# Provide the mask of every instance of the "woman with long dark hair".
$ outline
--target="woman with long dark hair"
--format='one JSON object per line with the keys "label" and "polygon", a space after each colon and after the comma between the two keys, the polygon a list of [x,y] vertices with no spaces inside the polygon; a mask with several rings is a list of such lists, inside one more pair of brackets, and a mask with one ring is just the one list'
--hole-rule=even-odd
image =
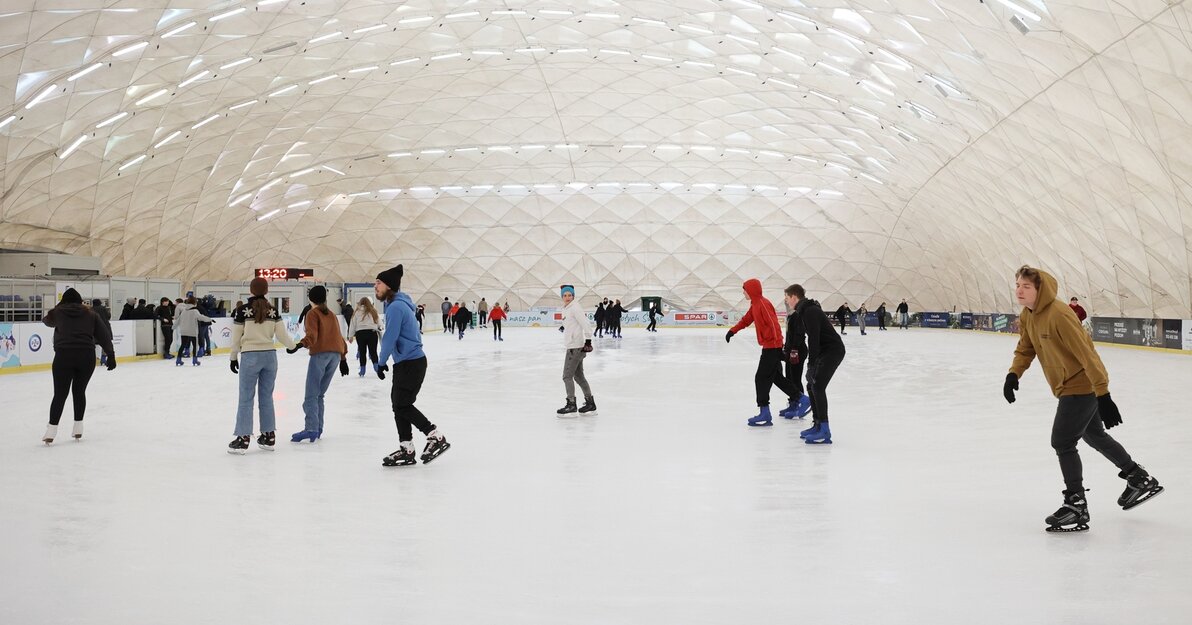
{"label": "woman with long dark hair", "polygon": [[86,407],[86,389],[96,365],[95,351],[96,345],[102,346],[108,371],[116,369],[116,359],[110,331],[99,315],[84,306],[80,295],[74,288],[67,288],[57,306],[47,312],[42,321],[46,326],[54,328],[53,343],[55,354],[52,366],[54,393],[50,409],[49,424],[42,440],[48,446],[56,439],[56,432],[68,395],[73,395],[74,415],[74,425],[72,435],[76,440],[82,437],[82,424]]}

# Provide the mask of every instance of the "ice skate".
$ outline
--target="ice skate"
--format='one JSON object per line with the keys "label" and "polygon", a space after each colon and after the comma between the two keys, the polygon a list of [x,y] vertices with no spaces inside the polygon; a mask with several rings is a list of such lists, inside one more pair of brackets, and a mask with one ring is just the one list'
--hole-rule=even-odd
{"label": "ice skate", "polygon": [[748,419],[747,422],[749,426],[757,427],[762,426],[773,426],[772,417],[770,411],[769,406],[761,406],[759,409],[759,414]]}
{"label": "ice skate", "polygon": [[72,437],[76,440],[81,440],[83,433],[83,421],[74,421],[72,431]]}
{"label": "ice skate", "polygon": [[257,441],[258,447],[265,450],[271,451],[275,450],[275,446],[276,440],[274,432],[265,432],[267,433],[262,433],[258,436]]}
{"label": "ice skate", "polygon": [[1064,491],[1065,498],[1063,506],[1053,514],[1047,517],[1045,521],[1048,525],[1045,531],[1054,533],[1087,531],[1090,518],[1084,491],[1080,490],[1075,492]]}
{"label": "ice skate", "polygon": [[1129,472],[1123,471],[1118,475],[1127,481],[1127,487],[1116,503],[1125,510],[1129,510],[1163,492],[1164,488],[1160,486],[1156,479],[1148,473],[1142,465],[1136,465],[1134,469]]}
{"label": "ice skate", "polygon": [[585,397],[585,402],[583,406],[579,407],[578,412],[579,416],[597,416],[597,408],[593,397],[590,396]]}
{"label": "ice skate", "polygon": [[249,447],[250,436],[238,436],[229,444],[227,450],[229,454],[244,455]]}
{"label": "ice skate", "polygon": [[43,436],[42,441],[46,446],[51,445],[56,437],[57,425],[48,425],[45,433]]}
{"label": "ice skate", "polygon": [[315,431],[304,430],[293,434],[290,442],[300,443],[304,440],[308,440],[313,443],[319,437],[319,433]]}
{"label": "ice skate", "polygon": [[816,429],[803,438],[806,444],[833,444],[829,423],[825,421],[820,423]]}
{"label": "ice skate", "polygon": [[400,448],[382,459],[382,465],[387,467],[406,466],[416,464],[416,458],[412,441],[406,441],[401,443]]}
{"label": "ice skate", "polygon": [[813,422],[812,426],[800,432],[800,437],[806,439],[809,435],[813,435],[820,427],[820,422]]}
{"label": "ice skate", "polygon": [[427,441],[421,456],[421,461],[425,464],[429,463],[451,447],[450,443],[446,441],[445,437],[436,430],[427,435]]}
{"label": "ice skate", "polygon": [[569,418],[577,416],[577,405],[575,399],[567,399],[564,407],[556,411],[557,416],[560,418]]}

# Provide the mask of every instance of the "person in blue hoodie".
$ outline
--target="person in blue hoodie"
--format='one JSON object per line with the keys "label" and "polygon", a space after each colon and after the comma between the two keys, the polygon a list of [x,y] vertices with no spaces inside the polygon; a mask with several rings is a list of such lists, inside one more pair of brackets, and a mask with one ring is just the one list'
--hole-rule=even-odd
{"label": "person in blue hoodie", "polygon": [[408,295],[399,290],[404,269],[400,264],[378,274],[374,286],[377,300],[384,303],[385,328],[381,341],[379,362],[373,366],[379,378],[384,379],[391,357],[393,361],[391,397],[395,421],[399,436],[400,447],[382,460],[383,466],[403,466],[416,464],[412,430],[415,426],[428,438],[421,459],[425,465],[450,448],[450,444],[434,425],[414,404],[425,378],[427,367],[427,359],[422,347],[422,341],[414,303]]}

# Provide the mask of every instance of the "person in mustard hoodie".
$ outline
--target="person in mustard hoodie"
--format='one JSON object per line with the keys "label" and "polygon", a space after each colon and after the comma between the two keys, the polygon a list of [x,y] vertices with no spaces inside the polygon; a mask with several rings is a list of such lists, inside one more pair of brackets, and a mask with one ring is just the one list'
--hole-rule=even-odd
{"label": "person in mustard hoodie", "polygon": [[325,395],[338,365],[341,376],[348,376],[347,345],[341,333],[337,315],[326,306],[327,290],[319,285],[310,289],[308,296],[313,306],[304,323],[305,337],[294,347],[286,351],[291,354],[302,348],[308,348],[310,353],[303,406],[305,417],[305,429],[292,435],[292,442],[314,441],[321,437],[324,427]]}
{"label": "person in mustard hoodie", "polygon": [[1071,308],[1056,300],[1057,282],[1053,276],[1039,269],[1023,265],[1016,274],[1015,296],[1023,308],[1020,318],[1020,337],[1012,364],[1005,380],[1003,391],[1006,401],[1013,404],[1021,376],[1036,358],[1053,393],[1059,401],[1052,429],[1051,443],[1057,454],[1065,485],[1063,506],[1046,518],[1048,532],[1087,531],[1090,517],[1084,492],[1081,460],[1076,446],[1081,439],[1120,468],[1119,476],[1127,481],[1127,487],[1117,503],[1127,511],[1162,492],[1163,488],[1105,430],[1122,423],[1121,415],[1109,392],[1108,374],[1093,345]]}
{"label": "person in mustard hoodie", "polygon": [[802,394],[782,373],[783,350],[783,335],[774,306],[762,293],[762,285],[756,278],[744,281],[743,290],[750,302],[750,309],[735,326],[726,333],[726,342],[730,342],[733,336],[739,331],[754,324],[757,340],[762,349],[755,377],[756,400],[759,407],[759,414],[747,420],[749,426],[772,426],[772,418],[769,407],[770,402],[769,398],[771,386],[776,386],[788,396],[790,402],[795,403]]}

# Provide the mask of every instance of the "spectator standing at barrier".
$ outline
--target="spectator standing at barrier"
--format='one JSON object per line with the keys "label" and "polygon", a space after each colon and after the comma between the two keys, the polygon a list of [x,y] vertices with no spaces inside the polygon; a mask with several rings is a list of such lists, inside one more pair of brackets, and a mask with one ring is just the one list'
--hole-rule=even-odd
{"label": "spectator standing at barrier", "polygon": [[489,319],[492,323],[493,327],[493,336],[495,341],[503,341],[502,328],[502,321],[508,317],[500,305],[493,306]]}
{"label": "spectator standing at barrier", "polygon": [[450,318],[452,306],[448,297],[445,297],[443,302],[441,303],[442,323],[444,333],[450,332]]}
{"label": "spectator standing at barrier", "polygon": [[879,331],[887,331],[885,320],[887,312],[885,303],[883,301],[879,306],[877,310],[877,315],[879,323]]}
{"label": "spectator standing at barrier", "polygon": [[1078,297],[1070,297],[1069,306],[1077,316],[1078,320],[1082,323],[1087,319],[1087,313],[1083,307],[1079,303]]}
{"label": "spectator standing at barrier", "polygon": [[54,393],[50,408],[49,422],[42,440],[46,445],[52,444],[56,437],[56,432],[68,395],[73,395],[74,414],[73,439],[81,439],[83,431],[82,424],[86,407],[86,389],[96,367],[95,350],[97,345],[102,348],[106,358],[106,367],[110,371],[117,367],[110,330],[98,314],[84,307],[82,297],[74,288],[67,288],[57,305],[46,313],[42,320],[45,325],[54,329],[53,343],[54,355],[52,370]]}
{"label": "spectator standing at barrier", "polygon": [[904,298],[896,309],[899,316],[899,324],[902,329],[906,329],[909,322],[909,307],[906,300]]}
{"label": "spectator standing at barrier", "polygon": [[201,352],[198,346],[199,326],[201,320],[209,324],[214,320],[199,311],[196,307],[196,300],[193,296],[189,296],[180,308],[176,316],[175,324],[181,337],[181,342],[175,362],[176,366],[182,366],[183,352],[188,350],[194,367],[200,365],[199,357]]}
{"label": "spectator standing at barrier", "polygon": [[594,335],[596,337],[602,337],[607,313],[603,302],[599,302],[594,313],[594,322],[595,326]]}
{"label": "spectator standing at barrier", "polygon": [[[111,326],[111,312],[102,304],[102,300],[98,299],[93,299],[91,303],[91,310],[97,314],[104,323],[110,336],[112,335]],[[100,349],[99,358],[101,365],[106,364],[106,359],[107,355]]]}
{"label": "spectator standing at barrier", "polygon": [[120,321],[131,320],[135,319],[135,306],[136,298],[127,298],[126,302],[123,307],[119,319]]}
{"label": "spectator standing at barrier", "polygon": [[1057,299],[1057,280],[1047,272],[1024,265],[1016,273],[1015,296],[1022,309],[1019,319],[1020,337],[1003,389],[1006,401],[1013,404],[1021,376],[1037,357],[1045,378],[1059,402],[1051,431],[1051,444],[1057,455],[1065,487],[1063,505],[1045,520],[1049,532],[1086,531],[1090,520],[1083,482],[1083,470],[1076,444],[1082,440],[1119,468],[1119,477],[1126,480],[1126,488],[1116,503],[1128,510],[1162,492],[1162,487],[1106,430],[1122,423],[1121,414],[1110,395],[1108,374],[1090,338],[1076,319]]}
{"label": "spectator standing at barrier", "polygon": [[367,356],[375,367],[378,363],[378,346],[379,334],[382,330],[380,322],[380,315],[367,297],[362,297],[359,301],[349,325],[348,334],[348,341],[357,343],[357,357],[360,365],[359,376],[362,377],[366,374]]}
{"label": "spectator standing at barrier", "polygon": [[846,302],[838,308],[835,313],[835,316],[840,327],[840,334],[842,335],[847,334],[846,327],[851,310],[847,302]]}
{"label": "spectator standing at barrier", "polygon": [[736,325],[727,331],[725,338],[727,344],[736,333],[754,324],[757,341],[762,350],[755,376],[756,401],[759,409],[758,414],[746,420],[749,426],[772,426],[772,418],[770,407],[770,391],[772,386],[776,386],[786,394],[790,403],[797,403],[800,393],[784,376],[781,362],[783,355],[783,332],[777,318],[777,313],[772,303],[764,297],[760,280],[751,278],[745,281],[742,288],[750,303],[749,309]]}
{"label": "spectator standing at barrier", "polygon": [[164,296],[155,311],[160,327],[163,340],[162,349],[162,358],[167,359],[171,358],[170,349],[173,341],[174,329],[174,310],[170,305],[170,300]]}

